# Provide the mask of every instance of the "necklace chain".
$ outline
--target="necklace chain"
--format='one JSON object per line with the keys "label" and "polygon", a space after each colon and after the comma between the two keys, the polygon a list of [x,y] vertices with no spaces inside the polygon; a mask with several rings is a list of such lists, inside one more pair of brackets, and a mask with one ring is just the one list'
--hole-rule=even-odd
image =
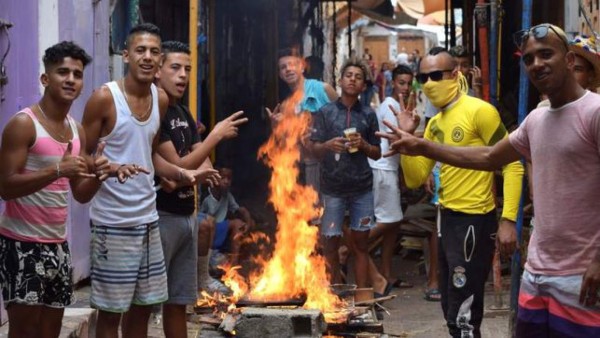
{"label": "necklace chain", "polygon": [[68,126],[67,128],[64,127],[65,121],[67,119],[66,115],[62,122],[63,128],[63,132],[61,133],[54,127],[50,125],[50,120],[47,116],[39,103],[36,103],[37,107],[42,114],[46,123],[47,126],[51,128],[53,132],[57,134],[63,142],[67,140],[66,134],[69,130]]}
{"label": "necklace chain", "polygon": [[123,93],[126,101],[129,106],[131,112],[137,120],[143,120],[148,116],[151,111],[152,107],[152,96],[150,96],[149,104],[147,109],[146,112],[142,115],[136,114],[133,110],[126,91],[124,79],[122,79],[121,82],[123,90]]}

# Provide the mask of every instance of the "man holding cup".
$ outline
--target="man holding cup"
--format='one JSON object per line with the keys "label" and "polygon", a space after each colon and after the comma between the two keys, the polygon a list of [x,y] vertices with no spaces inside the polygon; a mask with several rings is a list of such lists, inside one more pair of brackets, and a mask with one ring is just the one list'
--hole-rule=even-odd
{"label": "man holding cup", "polygon": [[[321,162],[321,190],[324,209],[321,225],[321,234],[324,238],[324,251],[328,264],[332,283],[339,283],[339,265],[338,250],[342,236],[342,227],[345,211],[349,210],[350,224],[350,246],[355,250],[355,276],[358,288],[366,287],[369,274],[368,240],[369,232],[374,224],[374,206],[372,188],[373,175],[367,159],[378,159],[381,155],[379,141],[375,134],[378,130],[378,123],[376,114],[370,107],[362,105],[359,100],[360,93],[364,91],[368,75],[367,66],[359,60],[351,59],[344,64],[339,82],[342,92],[341,98],[322,107],[314,117],[314,128],[309,146],[313,152]],[[371,297],[357,293],[358,300]]]}

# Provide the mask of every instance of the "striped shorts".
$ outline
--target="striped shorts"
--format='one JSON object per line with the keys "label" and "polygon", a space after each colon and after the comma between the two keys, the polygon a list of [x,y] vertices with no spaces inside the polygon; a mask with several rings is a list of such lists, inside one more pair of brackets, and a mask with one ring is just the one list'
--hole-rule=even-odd
{"label": "striped shorts", "polygon": [[155,221],[154,223],[128,227],[118,227],[102,225],[93,225],[93,229],[91,249],[91,272],[92,290],[90,299],[91,307],[108,312],[119,313],[127,312],[131,304],[140,305],[151,305],[161,303],[168,299],[166,270],[158,225]]}
{"label": "striped shorts", "polygon": [[525,270],[522,278],[519,297],[519,305],[517,318],[516,337],[520,338],[557,337],[582,337],[600,337],[600,306],[586,307],[579,303],[579,295],[582,282],[582,275],[553,276],[533,274]]}

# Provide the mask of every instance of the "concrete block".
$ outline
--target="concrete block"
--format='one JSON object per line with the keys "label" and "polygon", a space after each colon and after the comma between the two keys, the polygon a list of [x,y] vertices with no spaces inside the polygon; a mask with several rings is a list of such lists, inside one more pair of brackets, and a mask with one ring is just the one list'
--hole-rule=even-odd
{"label": "concrete block", "polygon": [[243,338],[273,338],[296,337],[321,337],[323,332],[325,332],[327,325],[321,312],[317,310],[297,309],[281,309],[259,308],[244,308],[236,323],[235,328],[236,335]]}

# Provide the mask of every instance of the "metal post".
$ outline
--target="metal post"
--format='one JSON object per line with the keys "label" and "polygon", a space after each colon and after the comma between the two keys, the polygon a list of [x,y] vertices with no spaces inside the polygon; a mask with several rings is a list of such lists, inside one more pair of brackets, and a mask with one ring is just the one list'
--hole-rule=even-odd
{"label": "metal post", "polygon": [[[510,307],[511,309],[509,325],[509,329],[512,335],[514,335],[518,306],[518,298],[520,286],[520,280],[522,272],[521,261],[521,253],[518,249],[514,254],[512,259],[511,274],[511,300]],[[519,90],[518,121],[519,125],[525,118],[527,113],[529,84],[528,78],[523,64],[521,63],[520,69]],[[531,26],[532,0],[524,0],[522,4],[522,29],[529,29]],[[522,193],[519,209],[516,228],[517,232],[517,240],[520,245],[523,240],[522,236],[523,226],[523,212],[524,196]],[[522,191],[526,191],[525,179],[523,181]]]}

